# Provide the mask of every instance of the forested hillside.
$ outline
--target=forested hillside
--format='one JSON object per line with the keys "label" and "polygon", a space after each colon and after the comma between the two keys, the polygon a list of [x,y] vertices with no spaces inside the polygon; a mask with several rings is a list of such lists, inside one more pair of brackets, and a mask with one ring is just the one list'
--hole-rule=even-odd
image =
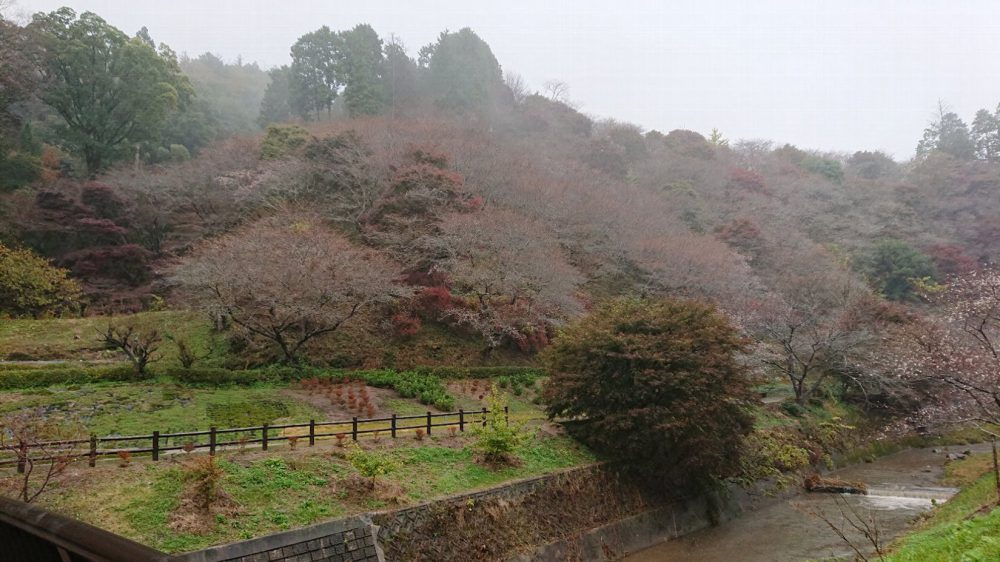
{"label": "forested hillside", "polygon": [[[157,42],[155,29],[120,30],[97,14],[64,8],[12,21],[0,14],[0,491],[172,553],[248,539],[343,517],[452,497],[423,535],[390,535],[390,558],[507,560],[558,539],[574,543],[592,529],[628,529],[629,521],[652,521],[681,496],[687,518],[702,499],[714,521],[719,490],[743,486],[758,493],[804,481],[808,491],[866,491],[866,483],[828,479],[836,462],[861,462],[912,444],[942,446],[998,436],[1000,411],[1000,110],[981,110],[967,123],[941,100],[905,162],[868,147],[840,154],[711,131],[629,123],[584,112],[561,81],[529,86],[474,30],[443,31],[429,44],[416,47],[366,23],[322,25],[288,45],[288,64],[270,68]],[[559,475],[558,502],[543,509],[504,494],[497,504],[452,495],[599,462],[634,492],[595,481],[591,503],[579,502],[581,488]],[[839,512],[879,552],[887,533],[844,503]],[[987,512],[984,483],[1000,482],[994,447],[995,476],[959,497],[962,513]],[[927,539],[953,523],[946,516],[905,548],[952,548]],[[993,535],[995,514],[973,520],[974,540]],[[933,450],[918,457],[945,462],[973,454]],[[647,76],[639,72],[615,87],[642,88]],[[934,483],[933,470],[921,460],[919,482]],[[938,498],[915,490],[889,499]]]}
{"label": "forested hillside", "polygon": [[[898,162],[877,151],[831,154],[760,140],[726,139],[725,132],[659,131],[579,112],[560,83],[532,92],[471,29],[445,33],[415,53],[364,24],[337,32],[323,26],[290,46],[292,64],[264,71],[251,63],[228,63],[211,54],[181,58],[143,29],[131,37],[92,14],[62,10],[19,24],[1,20],[2,102],[0,233],[9,279],[0,290],[0,306],[8,316],[94,315],[193,307],[203,309],[251,364],[275,361],[325,363],[338,331],[357,330],[399,344],[429,331],[469,341],[478,352],[532,356],[566,323],[610,296],[666,294],[712,300],[759,343],[754,356],[791,381],[801,401],[826,377],[844,375],[858,383],[872,370],[867,358],[884,334],[926,308],[925,296],[952,277],[994,262],[1000,249],[1000,127],[996,113],[979,111],[971,128],[943,106],[910,161]],[[380,363],[381,357],[355,357],[351,361]]]}

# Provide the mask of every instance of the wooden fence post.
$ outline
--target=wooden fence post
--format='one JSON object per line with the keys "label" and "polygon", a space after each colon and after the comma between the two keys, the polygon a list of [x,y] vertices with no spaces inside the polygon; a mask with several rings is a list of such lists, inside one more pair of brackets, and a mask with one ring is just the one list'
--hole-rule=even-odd
{"label": "wooden fence post", "polygon": [[459,411],[459,430],[460,432],[464,432],[464,427],[465,423],[464,416],[464,410],[460,408]]}
{"label": "wooden fence post", "polygon": [[90,436],[90,442],[89,459],[88,463],[90,467],[96,467],[97,447],[97,435],[92,433]]}
{"label": "wooden fence post", "polygon": [[262,450],[267,452],[268,446],[268,424],[264,423],[262,427],[263,432],[262,437]]}
{"label": "wooden fence post", "polygon": [[392,438],[396,438],[397,423],[397,416],[394,412],[391,416],[391,436]]}
{"label": "wooden fence post", "polygon": [[509,426],[509,408],[508,406],[504,406],[505,424]]}
{"label": "wooden fence post", "polygon": [[209,441],[210,455],[214,456],[216,451],[216,427],[212,426],[209,432]]}
{"label": "wooden fence post", "polygon": [[153,431],[152,438],[152,461],[159,461],[159,453],[160,431]]}
{"label": "wooden fence post", "polygon": [[432,435],[431,434],[432,426],[432,414],[429,410],[426,415],[426,431],[428,436]]}
{"label": "wooden fence post", "polygon": [[352,418],[352,439],[353,441],[357,441],[358,437],[358,419],[356,416]]}
{"label": "wooden fence post", "polygon": [[487,422],[487,410],[484,406],[482,409],[482,426],[486,428]]}
{"label": "wooden fence post", "polygon": [[26,469],[26,463],[28,451],[28,446],[22,441],[20,441],[18,447],[18,451],[17,474],[23,474]]}
{"label": "wooden fence post", "polygon": [[311,419],[309,423],[309,446],[311,447],[315,445],[315,420]]}

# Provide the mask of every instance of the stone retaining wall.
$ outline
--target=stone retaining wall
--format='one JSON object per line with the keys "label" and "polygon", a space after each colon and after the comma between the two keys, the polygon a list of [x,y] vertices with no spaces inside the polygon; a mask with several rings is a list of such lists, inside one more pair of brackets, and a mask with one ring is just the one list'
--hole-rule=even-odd
{"label": "stone retaining wall", "polygon": [[326,522],[304,528],[179,556],[179,562],[378,562],[472,560],[509,560],[519,562],[549,562],[568,560],[613,560],[666,540],[681,536],[712,524],[709,512],[714,510],[719,519],[726,520],[774,499],[766,483],[759,483],[756,490],[747,491],[734,486],[722,494],[649,505],[634,488],[597,466],[588,466],[515,482],[491,489],[457,495],[419,505]]}
{"label": "stone retaining wall", "polygon": [[320,524],[237,543],[229,544],[178,556],[179,562],[383,562],[383,558],[376,547],[375,536],[377,529],[366,515],[325,522]]}
{"label": "stone retaining wall", "polygon": [[384,542],[413,531],[426,522],[433,512],[447,506],[470,507],[474,509],[489,500],[515,501],[537,492],[542,488],[556,482],[583,478],[599,473],[600,467],[595,465],[564,470],[546,475],[520,480],[498,487],[472,492],[459,494],[409,507],[372,514],[372,519],[379,525],[378,540]]}

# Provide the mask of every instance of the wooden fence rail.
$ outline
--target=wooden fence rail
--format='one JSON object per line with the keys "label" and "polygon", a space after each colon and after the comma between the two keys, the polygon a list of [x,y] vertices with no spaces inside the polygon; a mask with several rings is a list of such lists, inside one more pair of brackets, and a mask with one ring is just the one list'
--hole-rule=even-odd
{"label": "wooden fence rail", "polygon": [[[342,441],[349,435],[354,442],[363,436],[387,433],[393,438],[406,431],[422,431],[428,436],[432,436],[434,428],[457,427],[459,432],[464,432],[466,427],[477,423],[485,426],[488,408],[466,412],[462,408],[455,412],[435,414],[429,411],[424,414],[402,416],[394,414],[388,417],[326,421],[311,420],[306,423],[271,425],[265,423],[260,426],[220,429],[213,427],[206,430],[165,433],[154,431],[148,435],[115,436],[99,437],[93,434],[87,439],[69,440],[19,444],[13,458],[0,459],[0,467],[16,466],[19,473],[23,472],[29,459],[33,462],[57,461],[74,462],[86,458],[90,467],[95,467],[98,457],[149,454],[153,461],[158,461],[161,453],[177,451],[191,452],[206,448],[211,456],[220,448],[260,444],[262,450],[268,450],[268,445],[276,441],[307,439],[308,446],[314,446],[318,438],[335,437]],[[122,444],[149,444],[149,446],[119,447],[101,447],[102,444]],[[50,456],[30,457],[31,449],[49,452]],[[242,433],[238,439],[220,440],[220,436],[227,436]],[[303,433],[288,433],[284,430],[305,429]],[[509,420],[509,409],[504,407],[505,419]],[[87,446],[83,451],[80,446]]]}

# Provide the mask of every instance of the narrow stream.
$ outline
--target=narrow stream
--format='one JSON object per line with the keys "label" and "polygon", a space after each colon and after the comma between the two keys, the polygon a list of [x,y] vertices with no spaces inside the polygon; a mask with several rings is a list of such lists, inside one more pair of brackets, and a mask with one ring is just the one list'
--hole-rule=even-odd
{"label": "narrow stream", "polygon": [[[839,524],[843,521],[837,498],[843,498],[863,514],[873,513],[885,543],[902,533],[914,516],[933,507],[934,502],[946,501],[956,490],[940,486],[946,450],[938,454],[929,448],[907,450],[867,463],[850,466],[833,472],[831,477],[867,483],[869,496],[853,495],[804,494],[771,504],[733,520],[645,550],[625,558],[629,562],[788,562],[852,556],[853,552],[823,521],[804,512],[824,512],[831,521]],[[950,447],[951,453],[967,449],[985,450],[983,446]],[[859,534],[853,534],[859,547],[864,543]]]}

